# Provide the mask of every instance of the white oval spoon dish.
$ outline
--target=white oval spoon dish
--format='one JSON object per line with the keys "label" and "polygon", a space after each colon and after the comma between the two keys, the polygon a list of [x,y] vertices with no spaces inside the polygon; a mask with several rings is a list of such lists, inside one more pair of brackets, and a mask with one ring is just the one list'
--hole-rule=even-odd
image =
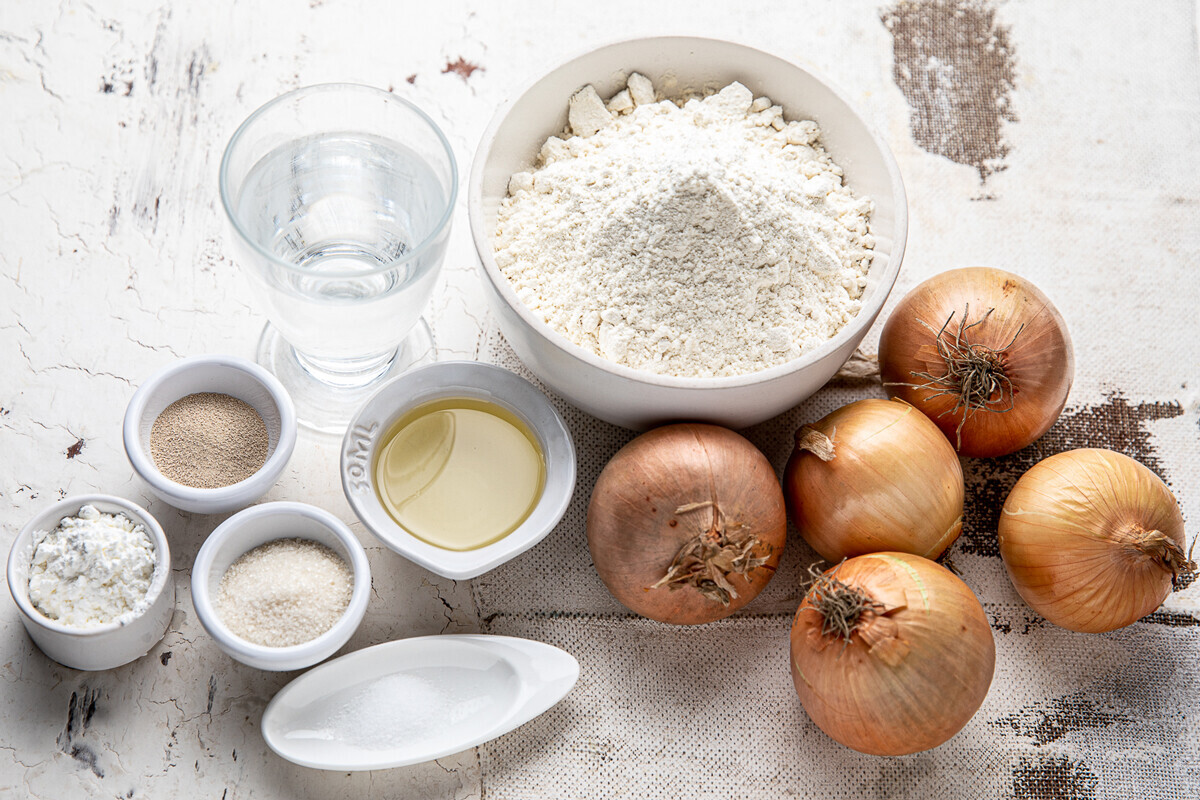
{"label": "white oval spoon dish", "polygon": [[548,710],[568,693],[580,675],[575,657],[551,645],[519,638],[485,635],[438,635],[387,642],[342,656],[312,669],[286,685],[268,704],[262,719],[262,734],[269,747],[282,758],[302,766],[339,771],[355,771],[400,767],[436,759],[473,747],[510,731]]}

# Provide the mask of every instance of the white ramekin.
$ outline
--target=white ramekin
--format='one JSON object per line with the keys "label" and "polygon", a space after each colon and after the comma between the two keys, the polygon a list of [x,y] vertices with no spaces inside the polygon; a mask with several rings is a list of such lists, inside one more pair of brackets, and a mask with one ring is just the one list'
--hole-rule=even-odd
{"label": "white ramekin", "polygon": [[[362,407],[349,426],[343,441],[341,460],[342,483],[347,499],[360,520],[389,548],[438,575],[458,580],[477,576],[532,548],[553,530],[565,513],[575,487],[576,462],[573,438],[562,419],[546,397],[528,381],[500,367],[479,362],[451,361],[437,363],[410,371],[382,386]],[[375,487],[374,464],[381,438],[399,418],[418,406],[443,398],[472,398],[496,403],[523,420],[537,439],[545,459],[546,483],[538,503],[523,523],[513,532],[491,544],[474,550],[454,551],[437,547],[417,538],[396,523],[383,506]]]}
{"label": "white ramekin", "polygon": [[[272,502],[251,507],[232,516],[214,530],[197,554],[192,570],[191,593],[198,619],[219,647],[235,660],[263,670],[284,671],[306,668],[327,658],[344,645],[358,628],[366,611],[371,585],[370,569],[364,548],[347,526],[333,514],[311,505],[295,502]],[[306,539],[325,545],[342,557],[352,573],[353,585],[351,599],[341,618],[326,632],[307,642],[286,647],[270,647],[251,642],[235,634],[220,618],[215,605],[221,579],[230,565],[248,551],[268,542],[286,538]]]}
{"label": "white ramekin", "polygon": [[[292,401],[281,383],[265,369],[243,358],[223,355],[203,355],[183,359],[158,371],[143,382],[129,403],[124,419],[123,436],[126,453],[134,469],[156,496],[178,509],[205,514],[223,513],[247,506],[265,494],[278,479],[293,451],[296,440],[296,416]],[[189,487],[169,479],[157,469],[150,454],[150,434],[155,420],[172,403],[191,394],[204,392],[224,393],[244,401],[256,410],[266,425],[269,441],[268,457],[262,467],[250,477],[232,485],[216,488]]]}
{"label": "white ramekin", "polygon": [[[168,628],[175,608],[175,584],[171,568],[168,542],[161,526],[146,510],[121,498],[100,493],[67,497],[42,511],[19,532],[11,548],[7,564],[7,581],[22,622],[35,643],[47,656],[65,666],[82,670],[102,670],[121,666],[144,655],[160,641]],[[65,517],[77,515],[81,507],[90,504],[105,513],[120,513],[145,526],[154,544],[156,561],[148,596],[150,603],[146,610],[134,619],[86,628],[68,626],[47,618],[35,609],[29,597],[29,581],[35,532],[53,530]]]}

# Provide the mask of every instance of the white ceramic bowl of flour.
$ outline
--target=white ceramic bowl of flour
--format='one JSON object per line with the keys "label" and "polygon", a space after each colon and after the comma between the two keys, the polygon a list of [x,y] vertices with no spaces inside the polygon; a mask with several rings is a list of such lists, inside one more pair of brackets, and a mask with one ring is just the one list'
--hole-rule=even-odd
{"label": "white ceramic bowl of flour", "polygon": [[[484,273],[486,290],[500,329],[520,359],[552,389],[584,411],[607,421],[639,430],[677,419],[702,420],[740,428],[768,419],[798,404],[827,382],[854,351],[881,310],[899,272],[907,234],[907,206],[900,173],[885,143],[838,92],[813,74],[778,57],[732,42],[688,37],[662,37],[621,42],[598,49],[565,63],[532,83],[499,111],[484,135],[474,161],[467,195],[471,228]],[[566,127],[568,98],[589,83],[606,99],[622,89],[632,71],[649,77],[657,88],[671,87],[667,94],[719,89],[734,81],[782,106],[786,120],[813,120],[820,126],[822,146],[844,170],[846,186],[875,202],[870,227],[876,243],[860,312],[829,340],[789,362],[755,372],[725,377],[678,377],[639,370],[603,358],[569,341],[524,304],[495,261],[493,237],[499,208],[513,174],[533,169],[543,143]]]}
{"label": "white ceramic bowl of flour", "polygon": [[[172,618],[175,607],[175,586],[166,536],[158,522],[140,506],[118,497],[100,494],[69,496],[48,507],[30,521],[18,534],[10,551],[7,567],[7,581],[22,622],[35,643],[50,658],[68,667],[83,670],[106,670],[126,664],[144,655],[162,639]],[[48,618],[37,609],[30,597],[30,573],[37,532],[54,530],[64,518],[78,515],[82,506],[92,505],[103,514],[120,514],[145,527],[155,550],[155,566],[144,602],[145,608],[137,616],[90,627],[73,627]]]}

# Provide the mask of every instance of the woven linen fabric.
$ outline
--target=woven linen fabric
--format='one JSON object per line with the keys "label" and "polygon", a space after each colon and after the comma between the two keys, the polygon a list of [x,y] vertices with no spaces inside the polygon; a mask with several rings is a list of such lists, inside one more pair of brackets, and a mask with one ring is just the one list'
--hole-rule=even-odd
{"label": "woven linen fabric", "polygon": [[[590,489],[607,459],[635,434],[595,419],[552,396],[576,440],[579,456],[578,490],[563,521],[539,547],[473,581],[484,631],[545,641],[571,652],[581,661],[581,681],[566,700],[521,730],[480,747],[486,798],[579,797],[707,798],[809,796],[912,798],[971,797],[1064,798],[1129,797],[1154,786],[1154,797],[1195,797],[1200,774],[1194,714],[1200,691],[1200,622],[1187,614],[1164,610],[1119,632],[1097,635],[1075,634],[1047,623],[1023,603],[1008,583],[995,545],[993,507],[1025,468],[1047,453],[1112,436],[1112,445],[1141,440],[1136,413],[1119,397],[1108,402],[1116,428],[1074,423],[1095,413],[1069,408],[1057,427],[1032,448],[991,464],[964,458],[968,488],[967,529],[948,557],[982,601],[997,643],[996,677],[983,708],[956,738],[932,751],[894,759],[857,754],[830,740],[808,719],[795,694],[788,668],[789,629],[803,592],[804,570],[819,558],[792,529],[777,575],[757,599],[726,621],[678,628],[638,617],[613,600],[591,565],[584,529]],[[877,385],[844,382],[826,388],[794,410],[744,432],[782,471],[795,428],[861,396],[883,396]],[[536,382],[496,334],[488,346],[494,360]],[[1139,455],[1137,445],[1115,448]]]}
{"label": "woven linen fabric", "polygon": [[[878,59],[884,98],[872,106],[904,173],[911,214],[909,247],[901,275],[880,323],[902,295],[928,276],[952,267],[985,264],[1021,273],[1047,292],[1066,318],[1075,345],[1076,377],[1068,407],[1051,432],[1026,450],[995,460],[963,459],[967,493],[964,532],[947,557],[986,608],[996,642],[996,677],[983,707],[958,735],[932,751],[892,759],[862,755],[834,743],[809,720],[794,693],[788,667],[788,633],[807,567],[818,559],[791,527],[780,571],[762,594],[734,617],[700,627],[673,627],[634,616],[611,597],[591,565],[584,528],[590,491],[603,464],[635,434],[599,421],[552,397],[576,438],[580,473],[575,498],[560,526],[540,546],[472,583],[485,632],[544,640],[577,655],[582,669],[579,685],[563,702],[533,722],[480,748],[485,798],[760,798],[1200,798],[1200,586],[1173,594],[1161,610],[1123,630],[1083,635],[1052,626],[1024,604],[1007,579],[995,541],[999,506],[1019,476],[1042,457],[1075,447],[1107,447],[1137,458],[1166,479],[1179,496],[1193,538],[1200,509],[1197,396],[1200,289],[1190,267],[1200,249],[1200,112],[1200,87],[1193,3],[1155,3],[1153,14],[1118,3],[1060,5],[929,0],[881,7],[882,48],[859,56]],[[878,381],[838,379],[793,410],[744,432],[782,473],[796,428],[854,399],[884,396]],[[494,329],[481,343],[481,356],[534,379]],[[878,322],[863,345],[869,352],[878,343]]]}

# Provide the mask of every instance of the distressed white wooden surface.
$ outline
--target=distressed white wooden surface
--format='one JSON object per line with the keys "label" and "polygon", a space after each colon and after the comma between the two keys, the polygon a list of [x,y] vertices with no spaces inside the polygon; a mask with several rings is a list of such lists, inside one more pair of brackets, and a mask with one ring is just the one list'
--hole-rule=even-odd
{"label": "distressed white wooden surface", "polygon": [[[88,674],[58,667],[32,647],[10,601],[0,602],[0,797],[481,797],[480,767],[474,751],[421,766],[368,774],[329,774],[293,767],[267,751],[257,727],[265,702],[289,677],[243,668],[220,653],[193,618],[187,574],[199,543],[221,519],[181,514],[154,500],[133,476],[120,446],[121,413],[140,380],[177,357],[209,351],[251,355],[264,318],[245,301],[245,284],[231,258],[215,184],[219,157],[234,127],[259,104],[296,86],[343,79],[392,88],[429,111],[448,134],[465,175],[481,131],[504,96],[547,64],[599,44],[629,36],[680,33],[732,38],[779,54],[831,77],[883,133],[896,154],[908,185],[913,218],[901,290],[939,269],[988,262],[1033,274],[1070,321],[1080,354],[1075,399],[1089,403],[1118,388],[1133,401],[1179,400],[1185,413],[1150,426],[1190,519],[1200,513],[1200,463],[1194,455],[1200,381],[1193,349],[1182,354],[1178,342],[1196,341],[1196,284],[1189,267],[1196,254],[1196,170],[1175,160],[1187,132],[1139,129],[1137,108],[1073,107],[1082,117],[1056,125],[1063,112],[1051,99],[1086,91],[1088,60],[1129,57],[1129,86],[1155,79],[1185,47],[1195,61],[1195,32],[1182,29],[1169,43],[1146,42],[1140,14],[1015,2],[1002,7],[1022,49],[1020,123],[1012,128],[1013,146],[1028,156],[989,181],[989,190],[1029,204],[962,203],[980,189],[973,170],[921,151],[910,138],[907,103],[891,79],[890,43],[875,2],[725,3],[389,2],[385,0],[215,0],[199,3],[5,1],[0,8],[0,387],[0,548],[37,509],[65,494],[104,490],[147,504],[168,531],[179,579],[178,611],[166,639],[147,657],[119,670]],[[479,623],[469,587],[437,578],[381,548],[355,523],[371,555],[376,594],[351,649],[408,635],[477,630]],[[461,201],[442,280],[429,310],[442,358],[472,358],[488,323]],[[1079,136],[1070,146],[1090,148],[1094,170],[1112,173],[1110,204],[1125,205],[1132,215],[1124,228],[1091,218],[1045,219],[1038,214],[1038,192],[1072,190],[1080,176],[1063,174],[1045,129]],[[304,499],[353,521],[336,477],[337,442],[303,435],[286,475],[265,499]],[[1181,202],[1147,208],[1129,202],[1128,185],[1145,185],[1147,174]],[[1061,46],[1079,47],[1077,71],[1036,71],[1029,67]],[[1088,41],[1113,42],[1113,25],[1126,28],[1132,56],[1115,47],[1089,48]],[[1195,605],[1195,590],[1172,600],[1178,609]],[[1180,106],[1194,105],[1200,92],[1194,85]],[[445,71],[460,60],[479,70]]]}

